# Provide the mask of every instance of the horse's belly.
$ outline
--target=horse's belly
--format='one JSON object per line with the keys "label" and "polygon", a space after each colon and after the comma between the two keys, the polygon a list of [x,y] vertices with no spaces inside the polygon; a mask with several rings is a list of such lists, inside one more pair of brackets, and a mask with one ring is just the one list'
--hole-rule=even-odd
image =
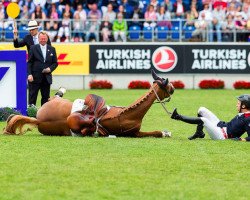
{"label": "horse's belly", "polygon": [[42,122],[55,121],[65,119],[65,121],[70,114],[70,113],[72,106],[72,102],[69,101],[61,98],[56,98],[46,103],[38,110],[37,115],[37,119]]}

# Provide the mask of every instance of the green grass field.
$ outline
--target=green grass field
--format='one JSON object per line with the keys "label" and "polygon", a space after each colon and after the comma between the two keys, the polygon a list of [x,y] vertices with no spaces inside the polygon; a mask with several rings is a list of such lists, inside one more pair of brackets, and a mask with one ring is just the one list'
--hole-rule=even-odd
{"label": "green grass field", "polygon": [[[249,189],[250,183],[249,167],[250,163],[250,143],[227,140],[223,141],[212,141],[206,133],[205,139],[190,141],[186,138],[195,131],[195,125],[190,125],[177,121],[171,120],[159,104],[154,104],[145,117],[142,130],[161,130],[166,129],[172,132],[173,137],[161,139],[151,138],[88,138],[43,136],[36,130],[21,136],[12,136],[0,135],[0,200],[10,199],[17,200],[22,200],[32,199],[36,200],[63,199],[137,199],[149,200],[168,199],[209,199],[213,200],[222,199],[236,200],[241,199],[250,199]],[[220,118],[224,120],[229,120],[236,115],[236,96],[245,93],[250,93],[246,90],[176,90],[171,102],[166,105],[171,112],[176,106],[181,114],[195,116],[199,106],[204,106],[210,109]],[[93,93],[105,97],[107,105],[119,105],[127,106],[143,94],[145,90],[89,90],[85,91],[70,91],[64,96],[72,101],[77,98],[84,98],[85,94]],[[2,122],[0,126],[1,130],[6,124]]]}

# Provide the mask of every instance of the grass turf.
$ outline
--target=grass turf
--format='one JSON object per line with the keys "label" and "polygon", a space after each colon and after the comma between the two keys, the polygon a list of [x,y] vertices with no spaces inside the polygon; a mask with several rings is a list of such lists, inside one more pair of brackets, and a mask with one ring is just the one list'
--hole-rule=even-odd
{"label": "grass turf", "polygon": [[[0,178],[1,182],[0,193],[0,199],[107,199],[220,199],[249,199],[250,176],[248,172],[250,147],[248,143],[228,140],[224,141],[212,141],[206,133],[206,138],[193,141],[186,140],[195,131],[195,126],[172,120],[167,115],[159,104],[154,104],[145,117],[142,130],[160,130],[167,129],[172,132],[173,137],[161,139],[151,138],[91,138],[57,137],[43,136],[36,130],[21,136],[10,136],[0,135],[0,150],[1,154],[0,165]],[[220,118],[224,120],[229,120],[237,114],[235,96],[250,92],[246,90],[176,90],[171,101],[166,105],[170,111],[176,106],[181,114],[195,116],[199,106],[204,106],[210,109]],[[64,97],[72,100],[83,97],[90,92],[104,97],[107,104],[127,106],[147,91],[143,90],[92,90],[90,91],[69,91]],[[1,122],[0,128],[4,127],[5,123]]]}

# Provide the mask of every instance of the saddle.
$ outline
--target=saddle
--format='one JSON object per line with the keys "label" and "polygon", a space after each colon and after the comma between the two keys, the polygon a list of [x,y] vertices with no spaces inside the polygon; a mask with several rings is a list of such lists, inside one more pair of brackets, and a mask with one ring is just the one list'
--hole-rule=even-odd
{"label": "saddle", "polygon": [[68,120],[69,125],[71,129],[75,132],[79,132],[84,136],[88,135],[89,136],[93,135],[96,130],[97,126],[98,128],[97,132],[101,135],[107,135],[99,129],[98,122],[98,121],[102,115],[103,116],[107,111],[108,110],[105,104],[105,100],[101,97],[93,94],[90,94],[86,96],[84,104],[88,107],[85,109],[78,113],[73,113]]}
{"label": "saddle", "polygon": [[105,101],[102,97],[92,94],[90,94],[86,96],[84,104],[87,106],[87,109],[89,113],[93,113],[96,120],[100,117],[106,112],[107,112],[107,107],[105,105]]}

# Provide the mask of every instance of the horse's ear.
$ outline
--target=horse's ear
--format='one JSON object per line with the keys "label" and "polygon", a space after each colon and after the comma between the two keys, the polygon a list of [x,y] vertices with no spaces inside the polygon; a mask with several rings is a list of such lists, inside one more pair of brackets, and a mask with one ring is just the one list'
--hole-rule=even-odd
{"label": "horse's ear", "polygon": [[167,87],[165,86],[167,86],[169,82],[168,78],[163,81],[163,86]]}
{"label": "horse's ear", "polygon": [[151,73],[154,80],[162,80],[155,72],[152,68]]}

